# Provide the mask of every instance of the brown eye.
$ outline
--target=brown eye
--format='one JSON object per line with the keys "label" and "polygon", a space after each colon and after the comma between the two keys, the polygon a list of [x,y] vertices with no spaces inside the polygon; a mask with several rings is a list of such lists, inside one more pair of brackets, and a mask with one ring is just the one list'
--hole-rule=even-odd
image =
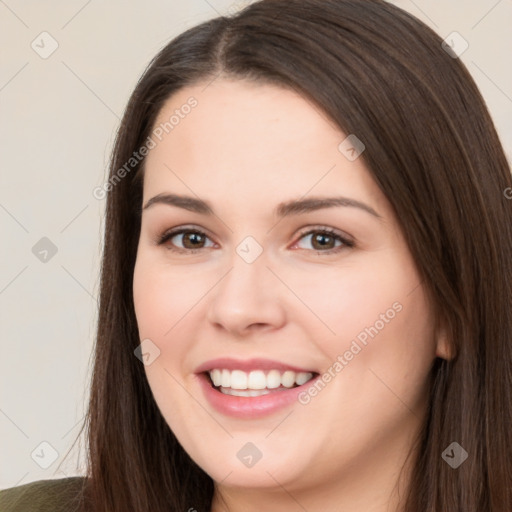
{"label": "brown eye", "polygon": [[[324,228],[320,229],[318,228],[307,231],[301,234],[300,239],[301,240],[310,238],[306,245],[310,245],[315,250],[319,252],[330,253],[337,252],[340,250],[354,246],[354,242],[346,238],[336,231],[330,228]],[[302,249],[307,249],[310,247],[298,247]]]}
{"label": "brown eye", "polygon": [[336,239],[332,236],[328,234],[322,233],[318,233],[313,235],[311,239],[312,244],[315,249],[330,249],[335,247]]}
{"label": "brown eye", "polygon": [[172,230],[165,233],[158,240],[158,245],[167,245],[169,249],[178,252],[193,252],[207,247],[205,244],[209,239],[207,235],[199,230],[182,228],[176,230]]}
{"label": "brown eye", "polygon": [[201,234],[197,232],[186,232],[182,234],[182,242],[185,248],[192,249],[202,247],[205,241],[205,237]]}

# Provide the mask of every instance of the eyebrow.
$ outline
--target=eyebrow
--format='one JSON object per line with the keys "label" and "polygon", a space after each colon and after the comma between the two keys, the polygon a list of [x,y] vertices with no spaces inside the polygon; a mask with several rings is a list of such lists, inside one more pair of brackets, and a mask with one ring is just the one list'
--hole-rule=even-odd
{"label": "eyebrow", "polygon": [[[326,208],[339,207],[351,207],[360,209],[382,220],[382,217],[372,207],[358,200],[340,196],[334,197],[312,197],[304,199],[292,200],[279,203],[273,212],[280,218],[293,215],[303,214]],[[189,196],[183,196],[167,193],[163,193],[155,196],[147,201],[141,210],[146,210],[156,204],[163,204],[178,207],[200,214],[212,216],[215,215],[212,207],[209,202]]]}

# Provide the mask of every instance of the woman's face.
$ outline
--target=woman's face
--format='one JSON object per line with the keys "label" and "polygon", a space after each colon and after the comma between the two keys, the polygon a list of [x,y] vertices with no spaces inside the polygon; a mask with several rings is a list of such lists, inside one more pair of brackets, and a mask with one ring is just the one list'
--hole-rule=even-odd
{"label": "woman's face", "polygon": [[[135,307],[147,377],[158,407],[185,450],[212,478],[226,488],[283,488],[295,495],[343,481],[355,483],[362,474],[371,475],[375,484],[399,469],[422,418],[426,400],[426,380],[436,354],[443,357],[445,348],[434,332],[434,320],[421,280],[388,202],[357,155],[360,145],[350,150],[350,140],[321,111],[298,94],[282,88],[220,79],[178,91],[165,105],[156,121],[145,168],[142,223],[133,283]],[[158,240],[171,230],[180,231],[159,244]]]}

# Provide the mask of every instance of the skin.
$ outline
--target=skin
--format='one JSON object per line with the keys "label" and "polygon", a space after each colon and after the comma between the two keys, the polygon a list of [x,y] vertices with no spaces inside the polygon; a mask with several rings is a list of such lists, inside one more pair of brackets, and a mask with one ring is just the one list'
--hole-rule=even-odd
{"label": "skin", "polygon": [[[398,509],[395,486],[425,411],[428,373],[435,357],[450,357],[445,334],[434,330],[433,312],[389,202],[380,191],[360,157],[351,162],[337,147],[347,136],[316,107],[296,93],[281,87],[218,78],[206,88],[206,82],[180,90],[167,101],[154,125],[164,122],[193,95],[199,104],[150,151],[145,166],[143,204],[156,195],[170,192],[209,200],[216,214],[211,217],[160,203],[144,209],[133,284],[135,308],[141,341],[149,337],[161,352],[145,371],[158,407],[185,450],[217,484],[211,511],[298,511],[387,512]],[[205,400],[194,371],[201,363],[218,357],[269,358],[325,373],[365,328],[373,325],[396,301],[403,307],[307,405],[297,403],[261,419],[241,419],[220,414]],[[380,219],[359,208],[339,206],[279,219],[272,211],[280,202],[305,197],[325,197],[339,194],[363,202],[380,214]],[[193,227],[207,234],[198,253],[172,252],[171,246],[185,251],[193,244],[180,234],[160,246],[155,241],[164,231],[181,226]],[[353,239],[355,246],[326,254],[341,243],[330,241],[324,250],[303,230],[330,227]],[[264,251],[249,265],[235,250],[246,236],[252,236]],[[245,467],[235,455],[246,442],[253,442],[264,455],[252,468]],[[400,489],[407,484],[407,466]]]}

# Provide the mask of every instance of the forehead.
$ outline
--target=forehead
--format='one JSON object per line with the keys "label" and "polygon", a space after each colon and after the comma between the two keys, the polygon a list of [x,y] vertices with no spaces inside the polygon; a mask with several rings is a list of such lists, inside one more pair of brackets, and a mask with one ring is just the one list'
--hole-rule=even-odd
{"label": "forehead", "polygon": [[351,162],[338,148],[347,136],[313,103],[294,91],[273,85],[262,85],[249,82],[216,79],[212,84],[204,83],[182,89],[167,100],[154,123],[153,134],[158,130],[159,138],[153,135],[156,145],[150,152],[145,164],[144,198],[172,189],[207,197],[228,197],[248,206],[256,194],[261,198],[263,190],[268,203],[276,203],[284,198],[301,197],[310,192],[315,195],[334,192],[347,193],[379,202],[383,199],[360,157]]}
{"label": "forehead", "polygon": [[[272,85],[265,85],[244,81],[225,80],[217,79],[212,82],[184,88],[180,90],[167,100],[160,112],[155,123],[155,128],[162,127],[172,118],[172,128],[167,126],[168,132],[161,135],[172,145],[181,145],[185,142],[187,148],[194,144],[206,150],[214,143],[229,148],[229,153],[236,155],[243,151],[269,156],[273,153],[283,153],[291,144],[295,145],[294,153],[305,152],[313,149],[327,151],[336,149],[338,141],[343,134],[325,114],[309,100],[292,90]],[[194,108],[187,107],[191,103],[195,103]],[[295,146],[300,141],[304,146]],[[266,145],[258,144],[259,140]]]}

